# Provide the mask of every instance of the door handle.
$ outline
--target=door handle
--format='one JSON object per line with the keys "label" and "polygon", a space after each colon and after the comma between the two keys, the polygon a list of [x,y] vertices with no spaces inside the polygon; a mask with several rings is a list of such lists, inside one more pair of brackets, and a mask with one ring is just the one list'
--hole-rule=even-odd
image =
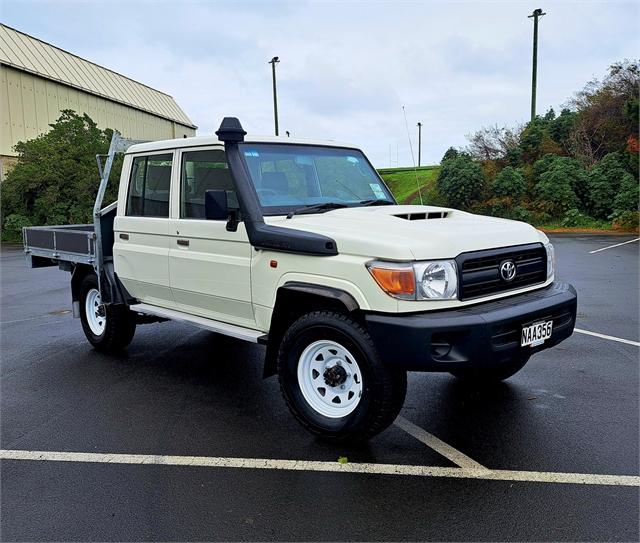
{"label": "door handle", "polygon": [[177,243],[178,245],[183,246],[189,246],[189,240],[179,239],[178,238]]}
{"label": "door handle", "polygon": [[120,233],[119,236],[119,238],[125,240],[129,240],[129,235],[125,233]]}

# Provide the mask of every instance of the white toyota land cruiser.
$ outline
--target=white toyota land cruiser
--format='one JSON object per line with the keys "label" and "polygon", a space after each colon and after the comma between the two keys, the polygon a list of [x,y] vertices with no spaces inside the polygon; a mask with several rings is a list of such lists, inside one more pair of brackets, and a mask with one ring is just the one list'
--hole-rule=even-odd
{"label": "white toyota land cruiser", "polygon": [[[92,225],[25,228],[25,251],[32,268],[56,264],[70,272],[74,315],[80,317],[88,341],[99,350],[123,349],[131,342],[137,324],[174,318],[224,334],[266,345],[265,377],[278,373],[284,398],[295,417],[312,433],[333,440],[370,438],[391,424],[404,404],[407,371],[448,372],[461,379],[487,382],[505,379],[519,371],[533,354],[557,344],[572,334],[576,312],[576,293],[572,286],[554,281],[554,252],[546,236],[530,225],[443,208],[399,205],[362,152],[353,146],[333,143],[247,137],[237,118],[224,118],[216,137],[201,137],[131,145],[116,134],[104,167]],[[115,152],[125,151],[117,203],[103,208],[101,204]]]}

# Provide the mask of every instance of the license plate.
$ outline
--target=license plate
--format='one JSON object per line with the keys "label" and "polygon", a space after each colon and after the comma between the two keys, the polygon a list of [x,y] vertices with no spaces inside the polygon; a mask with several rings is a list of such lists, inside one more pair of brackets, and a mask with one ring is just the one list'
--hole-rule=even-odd
{"label": "license plate", "polygon": [[545,340],[551,338],[553,321],[549,320],[550,321],[539,322],[523,327],[521,337],[521,347],[529,346],[534,347],[543,344]]}

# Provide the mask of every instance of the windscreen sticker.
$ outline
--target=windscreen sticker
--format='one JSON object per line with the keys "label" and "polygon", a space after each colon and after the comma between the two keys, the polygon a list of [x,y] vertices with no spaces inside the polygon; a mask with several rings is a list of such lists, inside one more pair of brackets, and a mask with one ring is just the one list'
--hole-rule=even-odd
{"label": "windscreen sticker", "polygon": [[372,190],[374,194],[377,199],[382,200],[386,199],[386,195],[380,184],[376,183],[370,183],[370,187]]}
{"label": "windscreen sticker", "polygon": [[246,150],[248,151],[244,151],[244,155],[250,157],[259,157],[259,154],[257,150]]}

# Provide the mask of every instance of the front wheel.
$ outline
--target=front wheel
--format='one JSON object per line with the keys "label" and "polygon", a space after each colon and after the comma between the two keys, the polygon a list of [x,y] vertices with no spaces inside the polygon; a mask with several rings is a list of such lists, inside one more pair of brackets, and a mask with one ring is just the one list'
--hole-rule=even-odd
{"label": "front wheel", "polygon": [[525,366],[528,361],[529,357],[518,357],[513,360],[495,367],[482,369],[466,369],[451,371],[450,373],[462,381],[467,383],[486,384],[498,383],[509,378],[521,370]]}
{"label": "front wheel", "polygon": [[406,372],[389,368],[382,364],[370,336],[364,327],[346,315],[329,311],[315,311],[301,317],[293,323],[283,338],[278,355],[278,373],[282,393],[289,408],[298,421],[310,432],[320,437],[336,441],[361,441],[372,437],[387,428],[395,419],[403,404],[406,391]]}
{"label": "front wheel", "polygon": [[86,276],[82,281],[80,288],[80,313],[83,330],[88,340],[97,351],[114,352],[124,349],[132,340],[135,332],[136,324],[134,314],[125,305],[103,305],[99,289],[97,276],[93,273]]}

